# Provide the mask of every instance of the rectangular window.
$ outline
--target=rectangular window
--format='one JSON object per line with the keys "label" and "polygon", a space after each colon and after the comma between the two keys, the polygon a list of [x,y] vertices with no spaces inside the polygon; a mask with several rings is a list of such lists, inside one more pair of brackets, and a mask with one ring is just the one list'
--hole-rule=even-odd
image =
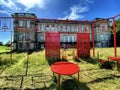
{"label": "rectangular window", "polygon": [[78,26],[76,26],[76,32],[78,32]]}
{"label": "rectangular window", "polygon": [[30,20],[28,20],[26,26],[28,28],[30,28]]}
{"label": "rectangular window", "polygon": [[23,34],[24,33],[20,32],[18,34],[18,39],[19,41],[23,41]]}
{"label": "rectangular window", "polygon": [[67,26],[67,31],[70,32],[70,26]]}
{"label": "rectangular window", "polygon": [[66,26],[63,26],[63,32],[66,32]]}
{"label": "rectangular window", "polygon": [[66,38],[64,34],[63,36],[63,40],[61,41],[66,42]]}
{"label": "rectangular window", "polygon": [[74,32],[74,26],[72,25],[71,31]]}
{"label": "rectangular window", "polygon": [[38,26],[38,32],[42,31],[41,30],[41,24],[39,22],[37,28]]}
{"label": "rectangular window", "polygon": [[58,25],[57,30],[59,33],[60,31],[60,25]]}
{"label": "rectangular window", "polygon": [[23,43],[19,43],[19,49],[23,49]]}
{"label": "rectangular window", "polygon": [[30,39],[30,33],[26,33],[26,41],[29,41]]}
{"label": "rectangular window", "polygon": [[56,31],[55,30],[55,28],[53,24],[51,28],[52,32]]}
{"label": "rectangular window", "polygon": [[100,35],[100,40],[104,40],[104,35]]}
{"label": "rectangular window", "polygon": [[44,35],[41,35],[40,38],[41,41],[45,41]]}
{"label": "rectangular window", "polygon": [[68,42],[70,42],[70,35],[67,36],[68,40],[67,38]]}
{"label": "rectangular window", "polygon": [[82,32],[84,32],[84,25],[82,25]]}
{"label": "rectangular window", "polygon": [[48,25],[46,25],[46,32],[49,32],[50,30],[50,26]]}
{"label": "rectangular window", "polygon": [[41,31],[44,32],[44,24],[41,24]]}
{"label": "rectangular window", "polygon": [[20,27],[24,27],[24,22],[20,20],[19,23],[19,25]]}
{"label": "rectangular window", "polygon": [[75,42],[75,38],[73,34],[72,37],[72,42]]}

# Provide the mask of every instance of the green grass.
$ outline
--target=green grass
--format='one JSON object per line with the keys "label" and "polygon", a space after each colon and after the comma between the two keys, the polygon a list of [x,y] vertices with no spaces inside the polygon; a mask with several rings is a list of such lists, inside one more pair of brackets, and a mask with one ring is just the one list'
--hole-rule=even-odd
{"label": "green grass", "polygon": [[10,52],[10,47],[2,46],[0,46],[0,53],[9,52]]}
{"label": "green grass", "polygon": [[[58,89],[57,84],[57,75],[56,73],[54,78],[53,75],[50,69],[50,66],[48,61],[46,60],[45,55],[45,50],[36,52],[31,53],[27,58],[27,54],[26,52],[18,53],[15,52],[14,51],[12,61],[9,53],[1,53],[0,56],[0,89],[6,89],[4,88],[13,89],[29,89],[48,90],[54,90]],[[117,71],[114,62],[112,62],[113,66],[113,70],[109,69],[100,69],[99,63],[97,61],[97,57],[85,59],[79,59],[78,61],[74,61],[71,56],[72,54],[71,50],[68,50],[67,53],[68,61],[78,64],[80,68],[80,82],[78,85],[77,80],[77,74],[73,75],[71,76],[73,77],[67,76],[62,76],[61,79],[61,86],[59,90],[119,90],[120,88],[120,82],[119,84],[120,78],[120,71]],[[95,56],[97,56],[97,52],[101,53],[100,54],[100,58],[108,60],[107,59],[108,56],[113,56],[114,49],[112,48],[96,48]],[[119,51],[120,53],[120,48],[117,48],[118,56],[120,56]],[[2,52],[6,50],[4,48]],[[91,49],[91,53],[92,55],[92,51]]]}

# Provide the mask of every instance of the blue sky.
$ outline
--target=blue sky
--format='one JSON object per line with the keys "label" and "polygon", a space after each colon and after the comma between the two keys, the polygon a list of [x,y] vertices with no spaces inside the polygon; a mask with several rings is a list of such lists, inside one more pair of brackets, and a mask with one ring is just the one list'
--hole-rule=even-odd
{"label": "blue sky", "polygon": [[[45,18],[62,19],[81,20],[92,20],[97,17],[101,18],[105,18],[114,16],[115,15],[120,14],[120,0],[0,0],[0,17],[7,16],[12,16],[10,15],[16,12],[22,12],[35,13],[38,18]],[[7,34],[7,35],[0,32],[0,41],[4,41],[5,42],[10,39],[8,39],[10,35]]]}

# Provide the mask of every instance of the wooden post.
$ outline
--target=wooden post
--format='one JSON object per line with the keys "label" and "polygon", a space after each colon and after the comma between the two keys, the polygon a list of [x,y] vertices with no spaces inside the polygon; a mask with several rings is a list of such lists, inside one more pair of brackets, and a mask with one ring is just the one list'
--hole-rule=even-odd
{"label": "wooden post", "polygon": [[94,40],[94,22],[92,22],[92,40],[93,52],[93,58],[95,55],[95,48],[94,43],[95,45]]}
{"label": "wooden post", "polygon": [[10,53],[10,57],[12,61],[12,30],[11,32],[11,43],[10,47],[11,48],[10,51],[11,49]]}

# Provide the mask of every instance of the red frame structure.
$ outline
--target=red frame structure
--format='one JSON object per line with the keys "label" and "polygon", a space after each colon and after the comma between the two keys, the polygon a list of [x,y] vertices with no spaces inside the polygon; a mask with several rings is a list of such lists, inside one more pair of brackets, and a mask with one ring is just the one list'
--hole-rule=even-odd
{"label": "red frame structure", "polygon": [[78,57],[90,57],[90,34],[88,33],[77,33],[77,51]]}
{"label": "red frame structure", "polygon": [[47,32],[46,35],[46,44],[45,42],[46,50],[45,49],[46,52],[46,58],[60,58],[60,33],[56,32]]}
{"label": "red frame structure", "polygon": [[[96,20],[99,21],[112,19],[113,23],[113,27],[114,37],[114,57],[117,57],[117,51],[116,46],[117,48],[116,41],[116,25],[115,20],[119,15],[120,17],[120,14],[117,15],[113,17],[107,18],[105,18],[101,20]],[[95,36],[94,31],[94,25],[95,27],[94,23],[97,21],[92,21],[92,43],[93,55],[94,58],[95,54],[95,47],[94,43],[95,45],[94,40],[94,34]]]}

